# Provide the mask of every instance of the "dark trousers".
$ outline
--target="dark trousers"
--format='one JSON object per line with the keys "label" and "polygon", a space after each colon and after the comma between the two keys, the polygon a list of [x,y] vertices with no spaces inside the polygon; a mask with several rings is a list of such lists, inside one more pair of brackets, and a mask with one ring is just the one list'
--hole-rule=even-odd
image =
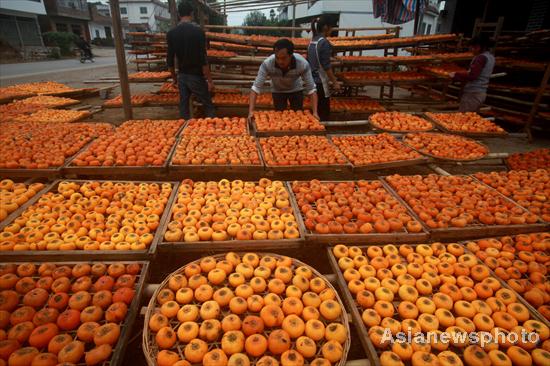
{"label": "dark trousers", "polygon": [[192,94],[199,100],[203,107],[205,115],[208,117],[215,117],[215,110],[208,87],[208,85],[203,75],[198,75],[179,73],[178,78],[178,83],[180,95],[180,115],[182,119],[190,119],[190,113],[189,100]]}
{"label": "dark trousers", "polygon": [[288,102],[289,103],[292,110],[303,110],[303,99],[304,99],[302,90],[297,92],[289,93],[272,93],[273,102],[275,110],[280,111],[287,109]]}
{"label": "dark trousers", "polygon": [[322,84],[316,84],[317,89],[318,101],[318,107],[317,112],[321,121],[328,121],[330,117],[330,97],[326,97],[325,94],[324,89]]}

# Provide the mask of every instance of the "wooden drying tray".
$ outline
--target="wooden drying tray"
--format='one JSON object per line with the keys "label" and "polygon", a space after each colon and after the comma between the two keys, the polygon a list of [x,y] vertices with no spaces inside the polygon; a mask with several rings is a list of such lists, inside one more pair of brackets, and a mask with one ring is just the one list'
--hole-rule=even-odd
{"label": "wooden drying tray", "polygon": [[[384,351],[378,350],[371,341],[369,336],[367,327],[362,320],[362,314],[363,310],[361,306],[355,302],[355,297],[351,293],[348,287],[348,284],[344,277],[337,260],[332,251],[332,246],[327,249],[327,255],[333,271],[336,275],[336,279],[342,295],[347,306],[346,309],[350,310],[352,321],[359,335],[360,340],[364,350],[370,362],[370,366],[381,366],[379,355]],[[521,296],[516,294],[518,301],[526,306],[529,312],[531,319],[537,320],[549,326],[549,322],[531,306],[527,306],[525,301]],[[509,285],[494,275],[493,271],[489,268],[490,273],[499,280],[502,287],[515,292]],[[358,246],[363,250],[368,249],[368,246]],[[471,253],[466,249],[464,250],[468,253]],[[418,244],[411,244],[412,247]],[[480,263],[487,267],[484,263]],[[462,361],[464,357],[460,357]]]}
{"label": "wooden drying tray", "polygon": [[[305,226],[302,213],[299,210],[299,225],[303,226],[305,231],[306,239],[315,242],[324,244],[333,243],[366,243],[373,244],[396,243],[418,243],[425,242],[429,237],[428,232],[422,221],[418,220],[410,208],[392,191],[388,190],[382,181],[383,185],[390,195],[394,196],[407,211],[409,215],[417,220],[422,226],[423,230],[419,233],[408,233],[404,227],[403,232],[360,234],[362,233],[350,234],[343,233],[337,234],[320,234],[309,231]],[[287,187],[291,193],[291,197],[297,206],[296,197],[291,188],[291,183],[287,181]],[[343,181],[329,181],[328,183],[338,183]],[[327,183],[326,180],[320,183]]]}
{"label": "wooden drying tray", "polygon": [[[260,147],[256,138],[255,140],[256,146],[259,159],[260,159],[260,164],[254,165],[234,165],[228,164],[222,165],[218,164],[192,165],[181,165],[173,164],[173,157],[181,140],[184,136],[183,135],[178,138],[174,152],[171,156],[168,168],[171,175],[175,174],[179,174],[183,175],[192,173],[193,174],[203,173],[208,174],[221,174],[225,173],[229,174],[233,173],[252,174],[257,174],[259,175],[263,173],[265,164],[260,153]],[[226,137],[237,137],[233,135]]]}
{"label": "wooden drying tray", "polygon": [[[448,42],[456,40],[457,36],[453,34],[449,34],[448,36],[444,38],[423,40],[402,40],[398,42],[394,41],[393,42],[384,40],[381,40],[373,44],[355,45],[351,46],[341,45],[334,45],[332,50],[338,52],[349,51],[371,50],[375,49],[396,48],[401,48],[411,46],[415,46],[433,44]],[[393,39],[400,39],[398,38],[390,38]]]}
{"label": "wooden drying tray", "polygon": [[265,57],[247,56],[226,57],[222,57],[208,56],[209,63],[214,64],[233,65],[254,66],[260,66],[265,59]]}
{"label": "wooden drying tray", "polygon": [[[157,227],[152,243],[147,250],[133,251],[125,251],[79,250],[57,251],[40,250],[32,251],[0,251],[0,259],[2,262],[11,261],[27,261],[46,260],[50,261],[61,260],[129,260],[145,260],[153,256],[156,252],[157,245],[163,236]],[[37,202],[45,194],[49,192],[55,192],[59,184],[64,181],[80,183],[89,182],[86,180],[77,180],[66,179],[54,181],[41,195],[35,195],[28,201],[28,205],[24,205],[17,210],[17,217],[21,215],[25,209]],[[173,200],[175,199],[179,183],[175,182],[141,181],[139,183],[172,183],[172,191],[159,222],[159,228],[170,218],[168,207],[171,207]],[[14,220],[0,222],[0,231],[1,231]],[[131,182],[129,181],[112,181],[115,182]],[[95,180],[101,182],[105,182],[105,180]]]}
{"label": "wooden drying tray", "polygon": [[[547,230],[550,226],[550,223],[544,223],[539,217],[539,223],[533,224],[511,225],[486,225],[478,223],[461,228],[453,227],[433,229],[429,229],[430,235],[430,239],[436,241],[453,241],[492,236],[501,236],[535,232]],[[423,221],[418,216],[402,198],[397,193],[386,180],[386,177],[381,177],[382,184],[401,202],[408,208],[415,219],[425,225]],[[472,176],[469,176],[477,182],[488,187],[503,199],[512,203],[516,206],[526,211],[526,209],[520,206],[512,200],[504,196],[494,189],[484,184]]]}
{"label": "wooden drying tray", "polygon": [[[342,164],[326,164],[290,165],[272,165],[268,164],[266,159],[265,159],[263,150],[260,144],[259,149],[261,156],[262,162],[263,160],[267,171],[278,173],[309,172],[323,172],[346,173],[351,173],[352,169],[352,165],[343,153],[342,156],[346,159],[346,163]],[[333,146],[336,151],[340,152],[340,150],[333,144],[331,140],[327,138],[327,141]]]}
{"label": "wooden drying tray", "polygon": [[130,62],[138,64],[163,64],[167,61],[166,60],[161,58],[155,59],[141,59],[137,58],[139,59],[134,59],[130,60]]}
{"label": "wooden drying tray", "polygon": [[19,168],[9,169],[5,168],[0,170],[0,177],[20,177],[41,178],[45,178],[56,179],[61,177],[62,175],[63,168],[79,154],[86,149],[96,138],[91,138],[80,150],[70,157],[66,159],[62,166],[43,169],[33,169]]}
{"label": "wooden drying tray", "polygon": [[431,125],[431,129],[427,130],[413,131],[415,130],[392,130],[381,127],[376,123],[372,121],[372,115],[368,117],[369,124],[374,128],[372,129],[378,130],[389,133],[396,134],[416,133],[423,132],[428,132],[436,130],[436,127],[434,123],[431,119],[427,119],[422,112],[402,112],[404,113],[416,116],[421,118],[425,120]]}
{"label": "wooden drying tray", "polygon": [[[540,312],[527,301],[524,298],[522,294],[520,294],[510,287],[506,281],[501,278],[486,264],[474,253],[466,247],[467,241],[458,243],[464,246],[465,252],[474,256],[479,264],[483,265],[489,268],[492,277],[493,277],[499,281],[502,287],[511,290],[516,296],[519,302],[527,308],[531,314],[533,318],[543,323],[550,328],[550,320],[546,319]],[[522,278],[527,279],[528,281],[528,276],[522,273]],[[514,252],[515,259],[519,259],[515,252]],[[500,239],[497,237],[493,237],[492,239]]]}
{"label": "wooden drying tray", "polygon": [[[406,136],[404,136],[403,139],[403,143],[421,154],[436,160],[443,161],[455,162],[459,163],[464,162],[471,162],[481,160],[487,157],[488,156],[490,151],[488,147],[484,144],[478,141],[474,141],[478,144],[484,147],[486,147],[485,148],[487,152],[482,156],[476,158],[468,159],[459,159],[449,158],[438,156],[433,155],[415,148],[406,141]],[[438,132],[425,132],[435,134]]]}
{"label": "wooden drying tray", "polygon": [[[123,177],[136,175],[155,176],[160,176],[167,173],[168,165],[175,151],[177,140],[172,147],[163,165],[159,166],[148,165],[144,166],[77,166],[72,164],[79,154],[88,149],[91,143],[74,155],[62,168],[63,175],[95,176]],[[185,123],[176,131],[175,136],[179,136],[186,124]]]}
{"label": "wooden drying tray", "polygon": [[[415,159],[401,160],[397,160],[384,162],[365,165],[356,165],[348,159],[352,165],[352,169],[354,173],[363,173],[372,171],[376,170],[389,169],[416,165],[425,164],[429,163],[430,160],[424,156]],[[332,142],[338,148],[332,139],[335,137],[358,136],[356,137],[365,136],[369,136],[369,134],[332,134],[327,136]],[[400,141],[404,146],[404,144]]]}
{"label": "wooden drying tray", "polygon": [[253,136],[260,137],[277,137],[293,135],[294,136],[314,135],[321,136],[326,136],[326,127],[322,130],[272,130],[274,131],[266,130],[261,130],[263,131],[258,130],[254,117],[249,119],[249,124],[251,127],[251,132]]}
{"label": "wooden drying tray", "polygon": [[371,85],[376,86],[381,86],[386,85],[390,86],[413,85],[421,84],[423,85],[436,84],[440,84],[444,80],[431,77],[404,80],[382,79],[350,79],[346,77],[341,75],[336,76],[343,81],[347,86],[367,86]]}
{"label": "wooden drying tray", "polygon": [[[262,240],[241,240],[233,239],[221,241],[177,242],[167,242],[162,239],[158,246],[160,253],[186,252],[204,252],[205,250],[218,252],[227,251],[251,251],[271,249],[272,250],[298,248],[302,246],[305,236],[305,228],[302,221],[299,219],[300,215],[296,202],[291,198],[293,193],[289,191],[289,199],[295,219],[298,225],[298,230],[301,236],[296,239]],[[177,202],[177,197],[175,197],[168,211],[170,215],[158,229],[162,234],[163,239],[171,218],[171,206]],[[288,186],[285,182],[285,188],[288,190]]]}
{"label": "wooden drying tray", "polygon": [[[459,135],[469,137],[481,137],[479,138],[488,137],[507,137],[508,133],[504,131],[500,133],[496,132],[468,132],[453,130],[447,128],[440,122],[435,118],[430,117],[427,113],[423,113],[423,118],[431,122],[437,126],[441,130],[446,133]],[[438,113],[453,114],[458,112],[450,111],[448,112],[435,112]]]}
{"label": "wooden drying tray", "polygon": [[[61,260],[53,262],[48,261],[35,263],[35,265],[48,264],[54,264],[60,266],[68,265],[70,266],[80,264],[88,264],[92,266],[97,263],[108,265],[116,263],[121,263],[125,265],[132,264],[140,264],[140,272],[136,275],[136,280],[132,289],[135,291],[132,301],[128,306],[128,310],[123,320],[119,323],[120,327],[120,335],[112,350],[110,357],[106,360],[96,365],[99,366],[122,366],[126,354],[126,350],[130,337],[133,333],[133,326],[140,310],[139,306],[145,289],[145,285],[148,280],[149,272],[149,261],[131,261],[127,260],[100,262],[94,259],[90,260],[75,259],[74,261]],[[74,339],[77,329],[72,330],[62,330],[59,334],[68,334]],[[5,264],[11,264],[20,265],[25,262],[19,262],[16,261]],[[88,346],[93,344],[93,342],[83,342]],[[68,291],[69,295],[73,295],[74,291]],[[80,363],[77,365],[83,365],[86,363]],[[35,279],[39,278],[36,273]],[[39,261],[41,258],[37,258]]]}

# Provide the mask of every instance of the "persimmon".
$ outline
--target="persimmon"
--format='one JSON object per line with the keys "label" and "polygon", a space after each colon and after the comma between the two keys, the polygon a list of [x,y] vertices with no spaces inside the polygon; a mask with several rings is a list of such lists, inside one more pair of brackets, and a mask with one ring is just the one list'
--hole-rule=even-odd
{"label": "persimmon", "polygon": [[53,323],[48,323],[43,325],[37,326],[32,332],[29,337],[28,341],[30,345],[37,348],[37,349],[41,349],[47,346],[53,337],[55,337],[59,332],[58,327]]}

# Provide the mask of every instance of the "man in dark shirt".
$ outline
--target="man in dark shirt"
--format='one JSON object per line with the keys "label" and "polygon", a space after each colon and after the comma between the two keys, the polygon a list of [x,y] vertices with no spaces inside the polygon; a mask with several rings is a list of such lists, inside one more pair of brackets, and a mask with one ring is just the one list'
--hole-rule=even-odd
{"label": "man in dark shirt", "polygon": [[[187,1],[181,1],[178,6],[178,10],[181,20],[179,24],[167,33],[167,42],[168,46],[167,57],[167,63],[172,74],[173,83],[179,85],[180,97],[180,114],[183,119],[190,119],[189,99],[192,93],[202,103],[206,116],[211,117],[215,117],[215,110],[212,102],[210,93],[214,88],[207,59],[206,50],[206,39],[204,31],[195,23],[192,22],[193,8],[191,4]],[[178,70],[178,74],[176,77],[175,62],[175,58],[177,59]]]}

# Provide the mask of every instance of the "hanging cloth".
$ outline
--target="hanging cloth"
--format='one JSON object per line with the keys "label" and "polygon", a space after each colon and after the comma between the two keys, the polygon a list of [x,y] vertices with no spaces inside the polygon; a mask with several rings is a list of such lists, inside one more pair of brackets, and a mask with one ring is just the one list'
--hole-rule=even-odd
{"label": "hanging cloth", "polygon": [[373,0],[373,14],[375,18],[380,17],[383,22],[391,24],[402,24],[414,20],[417,6],[419,6],[421,13],[425,6],[425,0]]}

